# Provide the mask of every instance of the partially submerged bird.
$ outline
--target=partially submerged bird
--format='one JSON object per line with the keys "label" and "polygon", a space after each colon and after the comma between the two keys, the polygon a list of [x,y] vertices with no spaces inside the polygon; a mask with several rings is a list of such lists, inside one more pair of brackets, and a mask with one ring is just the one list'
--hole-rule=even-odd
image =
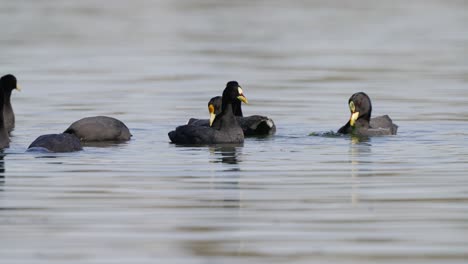
{"label": "partially submerged bird", "polygon": [[70,127],[65,130],[64,133],[73,134],[78,137],[81,141],[88,142],[101,142],[106,141],[119,142],[128,141],[132,136],[128,128],[124,123],[117,119],[111,117],[103,116],[96,116],[94,117],[87,117],[79,120],[71,124]]}
{"label": "partially submerged bird", "polygon": [[[272,119],[265,116],[256,115],[245,117],[243,117],[241,104],[240,102],[236,102],[232,104],[234,114],[238,122],[242,129],[245,136],[252,136],[273,135],[276,131],[276,127]],[[188,124],[200,126],[211,126],[215,118],[222,110],[222,106],[221,104],[222,100],[222,96],[217,96],[210,99],[208,103],[208,108],[210,115],[210,119],[197,119],[191,118],[188,123]]]}
{"label": "partially submerged bird", "polygon": [[350,120],[342,127],[338,131],[338,133],[365,136],[388,135],[395,135],[397,132],[398,126],[392,122],[391,118],[387,115],[376,117],[371,119],[372,105],[369,96],[363,92],[359,92],[352,95],[348,101],[349,107],[351,114]]}
{"label": "partially submerged bird", "polygon": [[4,99],[3,114],[5,125],[6,128],[9,133],[14,129],[15,125],[15,117],[13,109],[11,103],[11,97],[12,91],[16,89],[16,90],[20,91],[21,90],[19,86],[17,84],[17,80],[15,76],[10,74],[9,74],[0,78],[0,82],[4,93]]}
{"label": "partially submerged bird", "polygon": [[49,134],[38,137],[28,148],[28,150],[45,150],[49,152],[71,152],[83,150],[81,142],[119,142],[129,140],[131,136],[128,128],[120,121],[114,118],[102,116],[94,116],[81,119],[75,122],[65,131],[61,134]]}
{"label": "partially submerged bird", "polygon": [[184,125],[176,128],[176,130],[169,132],[168,135],[171,141],[178,144],[209,144],[232,143],[243,143],[244,139],[244,134],[234,115],[233,105],[243,102],[247,104],[247,100],[243,93],[242,89],[236,81],[232,81],[227,83],[226,87],[223,92],[221,111],[213,120],[211,126]]}
{"label": "partially submerged bird", "polygon": [[28,148],[29,151],[37,150],[42,151],[44,150],[48,152],[53,152],[57,153],[64,152],[72,152],[82,150],[82,146],[80,141],[75,135],[71,134],[61,133],[63,134],[48,134],[39,136],[36,140],[34,140]]}

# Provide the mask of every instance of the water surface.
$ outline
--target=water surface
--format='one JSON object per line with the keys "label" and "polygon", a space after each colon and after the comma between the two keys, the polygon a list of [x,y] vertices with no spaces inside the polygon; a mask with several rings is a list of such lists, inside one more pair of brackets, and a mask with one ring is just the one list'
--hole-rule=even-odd
{"label": "water surface", "polygon": [[[466,263],[468,256],[468,134],[467,130],[468,66],[468,5],[462,1],[335,1],[245,1],[223,2],[206,0],[184,1],[56,1],[0,1],[0,74],[14,73],[24,91],[12,95],[17,121],[10,145],[0,156],[0,259],[2,263],[373,263]],[[276,136],[262,139],[250,138],[241,146],[180,147],[169,143],[167,132],[193,117],[208,117],[206,102],[213,96],[220,94],[226,81],[239,80],[250,103],[244,107],[244,114],[265,114],[274,119],[278,128]],[[128,143],[103,147],[86,147],[84,151],[70,154],[26,153],[26,148],[39,134],[63,132],[74,120],[93,115],[109,115],[119,118],[129,126],[135,138]],[[364,90],[372,97],[375,115],[389,114],[400,127],[398,135],[357,141],[347,137],[327,137],[307,136],[312,132],[336,131],[348,119],[347,101],[351,93]]]}

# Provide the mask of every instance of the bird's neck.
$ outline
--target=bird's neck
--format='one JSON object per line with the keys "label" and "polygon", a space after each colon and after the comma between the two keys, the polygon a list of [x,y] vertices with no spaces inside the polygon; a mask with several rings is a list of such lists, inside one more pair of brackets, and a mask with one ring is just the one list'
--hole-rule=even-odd
{"label": "bird's neck", "polygon": [[369,110],[369,112],[359,118],[358,120],[362,119],[368,122],[370,122],[371,117],[371,113]]}
{"label": "bird's neck", "polygon": [[13,91],[9,90],[5,90],[7,91],[4,91],[3,98],[3,100],[2,100],[5,105],[7,105],[11,106],[11,102],[10,97],[11,99],[11,92]]}
{"label": "bird's neck", "polygon": [[10,90],[6,90],[8,91],[4,91],[3,100],[2,99],[3,105],[4,108],[8,108],[8,109],[12,108],[11,103],[11,97],[12,91]]}
{"label": "bird's neck", "polygon": [[223,129],[224,128],[228,128],[234,126],[238,126],[237,120],[236,119],[233,113],[233,108],[231,103],[229,102],[223,102],[222,108],[222,112],[218,115],[216,117],[213,123],[212,128],[219,130]]}
{"label": "bird's neck", "polygon": [[[5,94],[8,92],[4,92],[4,90],[1,86],[0,89],[0,112],[1,110],[0,119],[0,135],[4,129],[5,130],[4,116],[3,111],[4,113],[5,98],[6,98]],[[11,92],[10,93],[11,95]]]}
{"label": "bird's neck", "polygon": [[12,92],[13,91],[9,89],[5,89],[7,90],[4,90],[4,96],[3,96],[5,101],[10,100]]}
{"label": "bird's neck", "polygon": [[225,102],[227,103],[223,103],[222,107],[222,111],[220,115],[221,118],[225,120],[230,119],[235,119],[233,111],[234,111],[232,104],[229,102]]}
{"label": "bird's neck", "polygon": [[234,103],[232,103],[232,107],[233,113],[235,116],[243,117],[242,109],[241,107],[241,103],[242,102],[238,101]]}

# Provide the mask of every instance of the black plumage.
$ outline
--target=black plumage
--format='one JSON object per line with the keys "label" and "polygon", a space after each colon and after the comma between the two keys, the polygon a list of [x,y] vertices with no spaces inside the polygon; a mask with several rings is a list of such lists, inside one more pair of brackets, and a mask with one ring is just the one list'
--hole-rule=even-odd
{"label": "black plumage", "polygon": [[12,75],[6,75],[0,78],[0,112],[1,110],[0,117],[0,149],[3,149],[9,147],[9,141],[10,143],[8,132],[8,128],[6,123],[6,119],[4,115],[5,111],[5,99],[6,95],[10,89],[12,90],[16,88],[17,87],[17,83],[16,78]]}
{"label": "black plumage", "polygon": [[[276,133],[276,126],[274,122],[271,118],[265,116],[255,115],[243,117],[242,108],[240,102],[236,102],[232,104],[233,112],[238,122],[242,129],[245,136],[259,136],[272,135]],[[197,119],[193,118],[189,120],[188,124],[199,126],[209,126],[213,119],[217,115],[221,112],[222,108],[221,104],[222,98],[221,96],[217,96],[210,99],[208,106],[210,114],[210,120],[206,119]]]}
{"label": "black plumage", "polygon": [[397,133],[398,125],[394,124],[390,117],[387,115],[371,118],[372,108],[371,100],[368,95],[363,92],[358,92],[351,96],[348,102],[351,113],[350,120],[342,127],[338,131],[337,133],[358,135],[365,136],[388,135],[394,135]]}
{"label": "black plumage", "polygon": [[79,120],[71,124],[63,133],[73,134],[77,136],[81,141],[88,142],[102,142],[106,141],[117,142],[121,142],[130,140],[132,136],[127,126],[121,121],[117,119],[111,117],[103,116],[96,116],[92,117],[87,117]]}
{"label": "black plumage", "polygon": [[247,102],[247,100],[243,94],[242,90],[238,83],[233,81],[227,83],[226,87],[223,92],[222,103],[222,111],[217,115],[213,121],[212,126],[207,126],[185,125],[177,127],[175,130],[168,133],[169,138],[173,143],[182,144],[210,144],[233,143],[243,143],[244,139],[244,135],[242,130],[238,123],[234,114],[232,105],[238,102]]}
{"label": "black plumage", "polygon": [[82,150],[82,146],[79,139],[75,135],[63,133],[64,134],[48,134],[39,136],[36,140],[34,140],[28,148],[28,150],[45,150],[49,152],[54,152],[58,153],[63,152],[72,152]]}
{"label": "black plumage", "polygon": [[11,98],[12,92],[15,89],[19,91],[20,89],[17,83],[17,81],[16,77],[10,74],[9,74],[2,77],[1,80],[2,85],[4,94],[3,116],[6,129],[9,133],[14,129],[15,125],[15,117],[13,109],[11,102]]}

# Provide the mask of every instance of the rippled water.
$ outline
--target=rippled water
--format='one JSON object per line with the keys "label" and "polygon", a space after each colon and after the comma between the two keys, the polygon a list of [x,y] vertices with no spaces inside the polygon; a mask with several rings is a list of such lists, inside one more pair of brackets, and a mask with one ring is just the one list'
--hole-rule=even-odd
{"label": "rippled water", "polygon": [[[0,263],[367,263],[465,263],[468,259],[468,124],[468,5],[463,1],[293,1],[156,1],[12,1],[0,0],[0,74],[14,73],[24,91],[13,95],[17,123],[9,149],[4,150],[0,166]],[[264,114],[273,118],[278,128],[276,136],[262,139],[248,138],[242,146],[179,147],[169,143],[167,132],[193,117],[207,117],[206,103],[210,97],[220,94],[228,80],[238,80],[251,104],[244,107],[244,114]],[[88,146],[81,152],[70,154],[25,153],[27,146],[40,134],[61,132],[73,121],[91,115],[109,115],[119,118],[129,126],[134,136],[129,143],[101,148]],[[398,136],[376,137],[359,142],[349,138],[306,136],[310,133],[337,130],[348,119],[347,99],[356,91],[366,91],[373,98],[374,115],[389,114],[400,127]]]}

